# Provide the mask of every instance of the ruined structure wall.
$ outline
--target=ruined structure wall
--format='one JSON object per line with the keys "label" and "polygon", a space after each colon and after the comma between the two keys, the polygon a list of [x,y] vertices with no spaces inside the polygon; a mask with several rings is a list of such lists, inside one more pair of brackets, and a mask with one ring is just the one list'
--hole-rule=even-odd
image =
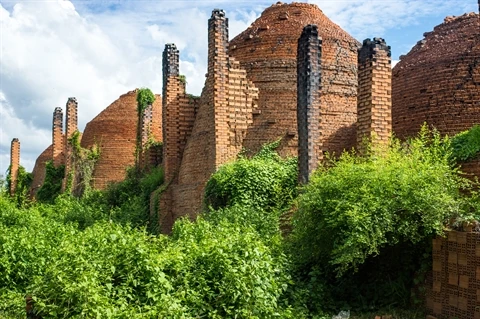
{"label": "ruined structure wall", "polygon": [[78,104],[76,98],[71,97],[67,99],[66,108],[66,122],[64,140],[63,144],[64,146],[64,156],[65,172],[65,176],[62,182],[62,191],[66,190],[68,180],[72,169],[73,161],[72,146],[69,141],[69,140],[78,129],[78,118],[77,114]]}
{"label": "ruined structure wall", "polygon": [[480,122],[480,14],[471,13],[458,17],[449,17],[432,31],[424,34],[425,38],[418,43],[393,69],[393,81],[392,94],[393,106],[392,110],[393,122],[393,129],[397,137],[404,138],[416,134],[424,122],[434,126],[443,134],[451,135],[467,129]]}
{"label": "ruined structure wall", "polygon": [[[215,9],[209,22],[209,32],[208,75],[200,99],[187,100],[184,92],[180,92],[172,103],[168,95],[164,100],[164,122],[166,126],[171,122],[176,125],[171,129],[165,130],[165,146],[175,145],[177,150],[171,158],[177,158],[181,155],[181,162],[177,172],[170,173],[170,168],[165,167],[169,177],[169,186],[160,199],[160,222],[163,233],[169,233],[175,219],[185,215],[194,218],[201,210],[203,202],[203,195],[206,183],[211,175],[221,165],[235,158],[241,149],[248,125],[252,123],[252,112],[259,93],[246,77],[246,71],[241,69],[238,62],[228,57],[228,22],[223,11]],[[166,80],[167,95],[171,84]],[[171,153],[165,153],[164,158],[167,161]],[[172,70],[169,66],[164,66],[164,70]],[[175,114],[180,114],[175,119],[170,118]],[[177,80],[174,89],[179,85]],[[176,139],[172,141],[174,135]],[[186,144],[182,147],[185,140]]]}
{"label": "ruined structure wall", "polygon": [[391,53],[390,48],[382,38],[374,38],[373,41],[367,38],[363,43],[363,45],[358,54],[358,94],[357,125],[357,146],[362,152],[364,145],[364,138],[377,144],[388,144],[390,139],[392,130],[391,101]]}
{"label": "ruined structure wall", "polygon": [[440,237],[433,240],[432,259],[433,259],[432,276],[432,281],[428,284],[426,292],[427,298],[427,313],[430,314],[432,319],[448,319],[452,318],[465,319],[480,319],[480,310],[478,307],[480,300],[480,233],[472,232],[465,232],[449,231],[446,238]]}
{"label": "ruined structure wall", "polygon": [[18,138],[14,138],[11,142],[10,163],[10,194],[12,197],[15,193],[18,183],[18,174],[20,163],[20,143]]}
{"label": "ruined structure wall", "polygon": [[46,162],[52,160],[53,144],[52,144],[43,151],[36,160],[32,173],[33,175],[33,179],[29,191],[30,197],[35,197],[37,192],[43,184],[45,179],[46,171]]}
{"label": "ruined structure wall", "polygon": [[299,182],[304,184],[308,183],[310,175],[317,167],[319,162],[323,157],[321,135],[320,110],[321,65],[321,55],[322,51],[321,40],[318,35],[318,29],[316,25],[309,25],[304,28],[301,36],[298,41],[297,70],[297,107],[298,141]]}
{"label": "ruined structure wall", "polygon": [[63,125],[63,112],[61,108],[57,107],[54,111],[53,115],[52,134],[52,153],[50,156],[50,160],[53,160],[54,167],[58,167],[59,165],[63,165],[65,160],[64,155],[65,146],[64,142]]}
{"label": "ruined structure wall", "polygon": [[[108,183],[122,181],[125,177],[126,169],[134,165],[135,161],[136,137],[138,116],[137,112],[136,89],[123,95],[104,110],[100,114],[87,124],[81,139],[81,146],[85,148],[90,148],[97,144],[100,149],[100,157],[96,163],[92,179],[92,186],[97,189],[104,189]],[[156,99],[152,106],[153,113],[152,120],[152,134],[156,140],[161,140],[161,97],[156,94]]]}
{"label": "ruined structure wall", "polygon": [[232,40],[229,45],[230,55],[240,62],[242,68],[246,69],[249,78],[259,90],[258,108],[253,118],[253,126],[248,130],[243,147],[255,152],[264,144],[283,137],[280,149],[281,155],[297,155],[298,142],[297,135],[297,42],[304,27],[309,24],[318,24],[319,34],[323,41],[322,50],[322,118],[326,124],[323,134],[325,150],[338,153],[344,149],[355,146],[356,97],[357,91],[357,51],[359,43],[325,16],[321,10],[315,5],[300,3],[283,4],[277,3],[264,11],[261,16],[246,30]]}

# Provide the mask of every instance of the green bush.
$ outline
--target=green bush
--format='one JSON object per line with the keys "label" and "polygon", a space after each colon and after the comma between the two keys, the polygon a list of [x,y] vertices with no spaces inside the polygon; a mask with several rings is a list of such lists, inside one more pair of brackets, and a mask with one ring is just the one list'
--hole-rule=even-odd
{"label": "green bush", "polygon": [[[318,294],[314,296],[319,304],[327,299],[325,289],[330,293],[338,292],[333,299],[349,300],[355,289],[358,296],[365,283],[362,278],[377,278],[376,283],[367,287],[372,291],[376,289],[378,293],[363,295],[365,304],[369,306],[375,303],[373,297],[383,293],[384,302],[407,302],[415,271],[425,252],[425,244],[432,236],[442,233],[449,218],[463,215],[465,206],[460,190],[469,184],[458,175],[450,160],[451,156],[448,139],[441,139],[437,132],[430,133],[424,127],[419,137],[402,145],[394,140],[388,150],[375,150],[364,158],[347,153],[327,164],[328,168],[320,168],[301,192],[298,201],[298,209],[294,217],[294,228],[291,240],[292,251],[299,276],[304,283],[313,285]],[[402,290],[402,297],[386,298],[391,291],[377,284],[383,282],[397,286],[398,290]],[[399,261],[391,251],[399,253],[398,246],[405,247]],[[402,273],[402,260],[411,265]],[[383,267],[385,272],[378,271]]]}
{"label": "green bush", "polygon": [[150,89],[146,88],[142,88],[137,91],[137,110],[139,115],[150,105],[154,103],[155,99],[155,96]]}
{"label": "green bush", "polygon": [[46,173],[43,185],[41,187],[38,191],[36,195],[36,199],[40,202],[47,203],[53,203],[56,197],[61,194],[62,181],[65,176],[65,165],[60,165],[57,167],[55,167],[53,161],[48,161],[45,165],[45,169]]}
{"label": "green bush", "polygon": [[466,131],[460,133],[451,138],[451,143],[453,152],[453,156],[458,160],[462,161],[466,161],[473,158],[477,156],[480,151],[480,125],[474,125],[473,127]]}
{"label": "green bush", "polygon": [[288,207],[296,196],[297,180],[297,158],[282,159],[274,149],[278,146],[278,142],[264,146],[262,150],[251,159],[240,157],[237,161],[223,165],[217,172],[213,174],[207,183],[205,193],[205,204],[215,209],[228,206],[239,205],[258,208],[266,210],[282,209]]}

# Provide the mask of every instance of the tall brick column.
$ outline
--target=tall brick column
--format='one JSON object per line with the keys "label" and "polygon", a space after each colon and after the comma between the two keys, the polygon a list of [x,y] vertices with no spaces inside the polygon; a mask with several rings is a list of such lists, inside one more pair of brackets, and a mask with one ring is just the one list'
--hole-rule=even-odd
{"label": "tall brick column", "polygon": [[208,72],[207,87],[213,89],[209,91],[208,102],[213,108],[214,123],[215,131],[215,161],[214,166],[215,168],[226,162],[229,156],[229,144],[230,129],[228,125],[228,83],[229,79],[228,52],[228,21],[223,10],[219,9],[214,9],[208,23]]}
{"label": "tall brick column", "polygon": [[374,38],[373,41],[369,39],[364,40],[363,45],[358,54],[358,89],[357,112],[357,144],[360,152],[364,151],[363,139],[365,138],[379,144],[387,144],[391,136],[392,128],[392,120],[391,111],[392,107],[391,96],[391,83],[392,79],[391,58],[391,52],[384,39],[380,38]]}
{"label": "tall brick column", "polygon": [[54,166],[57,167],[60,165],[64,164],[64,146],[63,123],[63,113],[62,108],[58,107],[54,110],[53,116],[52,135],[52,158]]}
{"label": "tall brick column", "polygon": [[65,191],[69,177],[73,165],[72,152],[73,152],[72,145],[67,141],[73,136],[74,132],[78,130],[78,122],[77,111],[78,105],[77,101],[75,97],[71,97],[67,99],[66,108],[66,116],[65,139],[64,143],[65,147],[64,153],[65,155],[65,176],[62,182],[62,191]]}
{"label": "tall brick column", "polygon": [[308,183],[309,177],[313,171],[317,168],[319,161],[323,158],[322,150],[320,122],[320,100],[321,66],[322,41],[318,33],[318,27],[315,25],[307,25],[304,29],[298,41],[297,56],[297,118],[299,146],[298,150],[299,158],[299,183]]}
{"label": "tall brick column", "polygon": [[163,140],[164,146],[163,157],[165,180],[169,182],[174,179],[177,175],[181,160],[180,147],[180,131],[179,126],[180,109],[178,101],[178,96],[185,93],[185,86],[181,81],[179,75],[179,51],[174,44],[166,44],[163,54],[163,69],[162,120]]}
{"label": "tall brick column", "polygon": [[10,166],[10,196],[14,196],[17,187],[18,181],[18,172],[20,164],[20,143],[18,138],[14,138],[11,142]]}

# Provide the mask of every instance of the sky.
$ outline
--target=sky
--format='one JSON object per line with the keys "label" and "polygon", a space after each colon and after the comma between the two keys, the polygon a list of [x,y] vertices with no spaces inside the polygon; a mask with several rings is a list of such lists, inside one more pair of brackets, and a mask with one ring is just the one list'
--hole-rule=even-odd
{"label": "sky", "polygon": [[[162,71],[161,56],[166,43],[175,43],[180,51],[180,73],[187,77],[187,92],[198,95],[204,83],[207,61],[207,21],[214,7],[224,9],[229,20],[230,39],[248,27],[261,13],[275,2],[259,0],[252,1],[130,0],[0,0],[0,174],[5,176],[10,160],[10,143],[13,138],[19,138],[21,145],[21,164],[30,172],[41,152],[51,144],[52,115],[55,107],[65,107],[68,97],[76,97],[78,101],[79,128],[82,132],[86,124],[121,95],[136,88],[147,87],[160,95],[162,87]],[[396,62],[400,55],[408,53],[415,43],[423,38],[423,34],[442,22],[446,16],[459,15],[478,10],[478,0],[313,0],[308,2],[317,4],[328,17],[360,41],[368,37],[383,37],[392,48],[392,59]]]}

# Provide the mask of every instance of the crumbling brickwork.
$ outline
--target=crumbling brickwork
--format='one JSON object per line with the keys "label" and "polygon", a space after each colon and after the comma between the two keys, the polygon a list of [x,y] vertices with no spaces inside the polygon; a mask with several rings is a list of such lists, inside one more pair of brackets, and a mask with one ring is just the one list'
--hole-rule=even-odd
{"label": "crumbling brickwork", "polygon": [[297,129],[297,44],[304,27],[309,24],[316,24],[322,41],[322,91],[321,95],[322,115],[324,126],[322,132],[323,151],[340,153],[343,149],[354,147],[356,139],[355,133],[357,82],[357,51],[360,43],[326,17],[316,5],[303,3],[295,3],[286,4],[279,2],[265,10],[252,25],[233,39],[229,45],[229,52],[247,72],[248,76],[259,90],[258,110],[254,114],[252,126],[248,130],[244,143],[244,147],[254,152],[259,150],[262,144],[283,138],[280,149],[282,155],[297,155],[298,144]]}
{"label": "crumbling brickwork", "polygon": [[357,108],[357,148],[363,151],[365,139],[369,141],[373,140],[375,144],[388,144],[392,131],[392,119],[391,110],[392,106],[391,95],[391,81],[392,77],[391,64],[391,51],[389,46],[387,46],[385,40],[380,38],[374,38],[373,41],[369,39],[364,40],[362,48],[358,51],[358,85]]}
{"label": "crumbling brickwork", "polygon": [[53,160],[54,167],[57,167],[64,164],[64,146],[63,123],[63,112],[61,108],[57,107],[54,111],[53,115],[52,134],[52,145],[53,145],[51,157],[50,159]]}
{"label": "crumbling brickwork", "polygon": [[[99,146],[100,152],[100,157],[95,166],[92,179],[92,186],[97,189],[104,189],[109,183],[121,181],[125,178],[126,169],[135,165],[135,156],[138,118],[136,96],[136,90],[127,93],[121,96],[86,125],[84,132],[81,139],[81,146],[89,149],[95,145]],[[156,99],[152,106],[153,116],[152,114],[151,132],[155,140],[161,140],[162,136],[161,129],[161,97],[156,94]]]}
{"label": "crumbling brickwork", "polygon": [[65,172],[65,176],[62,182],[62,191],[65,191],[69,178],[72,168],[73,163],[72,152],[73,152],[71,143],[69,143],[69,140],[78,129],[78,118],[77,113],[78,105],[77,101],[75,97],[71,97],[67,99],[66,108],[66,122],[64,140],[63,144],[64,146],[64,158]]}
{"label": "crumbling brickwork", "polygon": [[432,319],[448,319],[452,318],[465,319],[480,319],[480,310],[478,306],[480,302],[480,233],[472,232],[465,232],[449,231],[446,238],[438,237],[433,240],[433,247],[432,251],[433,265],[432,280],[427,287],[427,310]]}
{"label": "crumbling brickwork", "polygon": [[298,135],[299,183],[308,183],[310,175],[317,167],[319,162],[323,159],[321,135],[320,108],[321,66],[321,59],[322,43],[318,33],[318,27],[315,25],[308,25],[304,29],[298,41],[297,70],[297,111]]}
{"label": "crumbling brickwork", "polygon": [[169,233],[175,219],[181,216],[195,217],[202,208],[204,188],[209,177],[220,165],[235,158],[242,147],[248,125],[252,123],[252,116],[258,94],[257,90],[247,78],[247,74],[234,59],[228,56],[228,20],[222,10],[214,9],[208,23],[208,70],[205,86],[199,99],[193,99],[185,94],[185,87],[178,74],[178,50],[172,45],[167,45],[164,52],[164,100],[163,109],[165,178],[169,186],[160,199],[160,224],[164,233]]}
{"label": "crumbling brickwork", "polygon": [[35,197],[37,192],[43,184],[45,179],[46,171],[46,162],[51,161],[52,159],[53,148],[53,144],[49,145],[40,155],[36,160],[32,173],[33,179],[30,187],[29,194],[31,198]]}
{"label": "crumbling brickwork", "polygon": [[15,193],[17,187],[18,181],[18,174],[20,163],[20,143],[18,138],[14,138],[11,142],[10,163],[10,173],[9,171],[10,177],[10,194],[12,197]]}
{"label": "crumbling brickwork", "polygon": [[480,122],[480,14],[471,13],[456,17],[447,17],[443,23],[435,27],[433,31],[424,34],[424,39],[418,42],[406,56],[401,57],[401,61],[393,69],[392,105],[393,129],[397,137],[404,138],[416,134],[424,122],[436,127],[443,134],[451,135],[467,129]]}

